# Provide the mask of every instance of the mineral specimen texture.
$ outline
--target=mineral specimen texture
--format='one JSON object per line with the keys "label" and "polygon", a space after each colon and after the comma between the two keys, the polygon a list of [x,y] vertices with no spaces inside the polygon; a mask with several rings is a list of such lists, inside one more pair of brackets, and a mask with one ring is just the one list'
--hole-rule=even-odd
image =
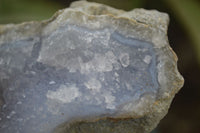
{"label": "mineral specimen texture", "polygon": [[20,24],[16,24],[0,25],[0,133],[148,133],[153,129],[166,114],[174,96],[183,85],[183,79],[177,70],[177,57],[168,44],[167,33],[167,28],[169,20],[168,15],[154,10],[149,11],[142,9],[137,9],[127,12],[115,9],[105,5],[83,1],[75,2],[68,8],[57,12],[51,19],[40,22],[28,22]]}

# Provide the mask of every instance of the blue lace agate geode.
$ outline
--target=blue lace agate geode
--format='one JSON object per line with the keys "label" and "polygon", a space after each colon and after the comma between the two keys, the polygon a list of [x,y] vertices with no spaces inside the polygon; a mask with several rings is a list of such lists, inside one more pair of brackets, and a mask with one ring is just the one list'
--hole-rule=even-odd
{"label": "blue lace agate geode", "polygon": [[[168,88],[167,84],[172,83],[165,74],[166,69],[165,67],[173,63],[162,61],[166,55],[165,51],[172,52],[168,45],[160,44],[162,37],[166,33],[160,30],[156,31],[152,28],[142,23],[136,22],[133,23],[131,19],[117,18],[107,15],[98,15],[96,16],[86,13],[95,3],[88,3],[85,11],[75,10],[73,6],[69,9],[65,10],[56,17],[54,21],[46,21],[44,26],[42,27],[43,22],[36,31],[31,32],[35,34],[27,34],[35,27],[31,23],[23,26],[22,31],[18,30],[9,31],[8,37],[4,37],[5,31],[0,38],[0,89],[2,93],[0,96],[1,101],[0,120],[0,133],[28,133],[75,132],[112,132],[102,125],[97,125],[92,127],[88,126],[86,130],[82,130],[81,126],[72,130],[66,127],[60,131],[56,129],[61,123],[75,123],[79,121],[91,122],[110,118],[122,120],[121,124],[115,125],[112,130],[120,133],[133,132],[149,132],[154,126],[147,127],[139,125],[141,120],[146,121],[147,124],[152,121],[156,124],[163,115],[150,121],[144,117],[148,114],[159,113],[158,107],[163,113],[161,106],[166,110],[171,100],[171,97],[166,105],[159,103],[158,99],[169,97],[170,93],[164,86]],[[179,89],[182,84],[182,80],[176,69],[175,71],[176,75],[171,79],[180,83],[173,88]],[[126,128],[119,130],[116,128],[125,126],[126,121],[132,129]],[[158,16],[163,14],[155,12]],[[158,36],[152,35],[154,31]],[[8,39],[13,34],[15,37]],[[105,6],[107,10],[111,8]],[[131,28],[126,30],[122,28]],[[79,3],[87,3],[83,1]],[[101,21],[98,17],[102,17]],[[77,19],[81,19],[77,23]],[[131,119],[131,123],[127,119]],[[168,47],[162,50],[160,49]]]}

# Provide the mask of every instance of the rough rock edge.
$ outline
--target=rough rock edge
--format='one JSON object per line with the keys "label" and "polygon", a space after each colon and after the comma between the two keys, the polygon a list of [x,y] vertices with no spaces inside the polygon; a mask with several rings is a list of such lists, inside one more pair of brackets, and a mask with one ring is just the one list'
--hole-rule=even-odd
{"label": "rough rock edge", "polygon": [[[126,12],[122,10],[118,10],[104,5],[95,3],[91,3],[84,1],[79,1],[73,3],[70,8],[64,9],[57,12],[51,19],[40,22],[27,22],[20,24],[16,24],[0,25],[0,46],[3,43],[12,41],[21,40],[38,35],[45,36],[49,34],[57,28],[62,26],[66,23],[76,24],[82,26],[90,28],[92,23],[95,30],[103,27],[108,26],[115,29],[121,29],[120,33],[130,37],[137,38],[152,43],[158,57],[157,62],[157,68],[159,71],[158,75],[158,79],[160,86],[155,102],[150,106],[146,108],[146,112],[142,116],[138,116],[130,112],[130,114],[123,116],[121,115],[114,118],[104,118],[87,120],[88,122],[80,120],[74,120],[74,122],[60,126],[55,130],[61,130],[62,132],[67,129],[67,132],[84,132],[84,129],[89,129],[86,132],[94,130],[100,132],[106,132],[108,127],[104,127],[105,123],[115,123],[112,131],[120,131],[118,127],[124,128],[127,121],[131,121],[129,126],[130,126],[137,130],[131,131],[136,133],[141,132],[150,132],[157,124],[162,117],[164,117],[174,96],[179,90],[182,86],[184,81],[182,77],[179,73],[177,69],[177,58],[175,54],[170,47],[168,42],[167,33],[167,29],[169,21],[168,15],[154,10],[153,11],[149,11],[142,9],[135,9],[129,12]],[[171,86],[171,88],[166,88],[166,86]],[[143,125],[137,121],[142,121]],[[95,23],[99,21],[100,25]],[[109,21],[111,24],[108,25]]]}

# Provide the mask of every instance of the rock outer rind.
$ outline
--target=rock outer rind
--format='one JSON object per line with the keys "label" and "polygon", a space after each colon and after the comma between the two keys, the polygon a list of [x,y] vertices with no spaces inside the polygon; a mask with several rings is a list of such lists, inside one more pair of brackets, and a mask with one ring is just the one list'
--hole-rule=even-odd
{"label": "rock outer rind", "polygon": [[[76,118],[69,122],[64,123],[56,128],[55,133],[75,133],[73,132],[82,133],[94,132],[97,133],[108,133],[112,132],[119,133],[146,133],[151,131],[165,115],[175,94],[177,93],[182,86],[184,81],[177,69],[177,57],[170,47],[167,38],[167,29],[169,18],[167,14],[156,11],[149,11],[142,9],[135,9],[129,12],[115,9],[105,5],[83,1],[75,2],[69,8],[59,11],[49,20],[41,22],[31,22],[14,25],[13,24],[7,25],[0,25],[0,46],[4,44],[21,40],[25,40],[28,38],[33,38],[34,42],[40,42],[41,37],[49,36],[53,32],[67,24],[75,25],[93,30],[107,27],[116,31],[127,38],[136,38],[136,39],[151,43],[156,55],[157,78],[159,85],[158,91],[155,95],[156,99],[153,98],[147,106],[142,108],[141,112],[135,112],[135,110],[128,110],[128,112],[119,112],[110,116],[109,115],[87,118]],[[65,102],[75,98],[80,94],[74,91],[77,90],[76,86],[69,86],[70,90],[73,90],[72,95],[75,96],[67,99],[62,99],[64,96],[57,98],[58,101]],[[46,96],[51,99],[55,96],[60,95],[61,91],[55,92],[50,90]],[[151,95],[146,95],[142,96],[144,102],[151,98]],[[60,91],[62,89],[68,93],[66,86],[60,86]],[[35,47],[30,44],[28,49]],[[29,54],[26,55],[31,56],[31,49]],[[4,80],[0,78],[0,83]],[[86,86],[91,86],[91,84],[86,84]],[[131,106],[131,102],[126,104]],[[148,63],[148,58],[146,60]]]}

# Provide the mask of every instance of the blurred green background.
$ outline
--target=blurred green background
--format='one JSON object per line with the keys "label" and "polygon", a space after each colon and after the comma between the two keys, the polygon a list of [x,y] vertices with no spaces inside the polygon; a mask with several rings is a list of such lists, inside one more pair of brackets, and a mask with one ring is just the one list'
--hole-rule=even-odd
{"label": "blurred green background", "polygon": [[[181,90],[176,96],[172,103],[170,110],[166,117],[162,120],[157,128],[152,133],[200,133],[200,25],[200,0],[88,0],[107,4],[119,9],[130,10],[136,8],[155,9],[159,11],[166,12],[170,15],[170,23],[168,33],[170,45],[179,57],[178,66],[181,73],[185,79],[185,85]],[[42,20],[50,18],[57,10],[68,7],[73,0],[0,0],[0,24],[13,23],[18,23],[26,21],[38,20]]]}

